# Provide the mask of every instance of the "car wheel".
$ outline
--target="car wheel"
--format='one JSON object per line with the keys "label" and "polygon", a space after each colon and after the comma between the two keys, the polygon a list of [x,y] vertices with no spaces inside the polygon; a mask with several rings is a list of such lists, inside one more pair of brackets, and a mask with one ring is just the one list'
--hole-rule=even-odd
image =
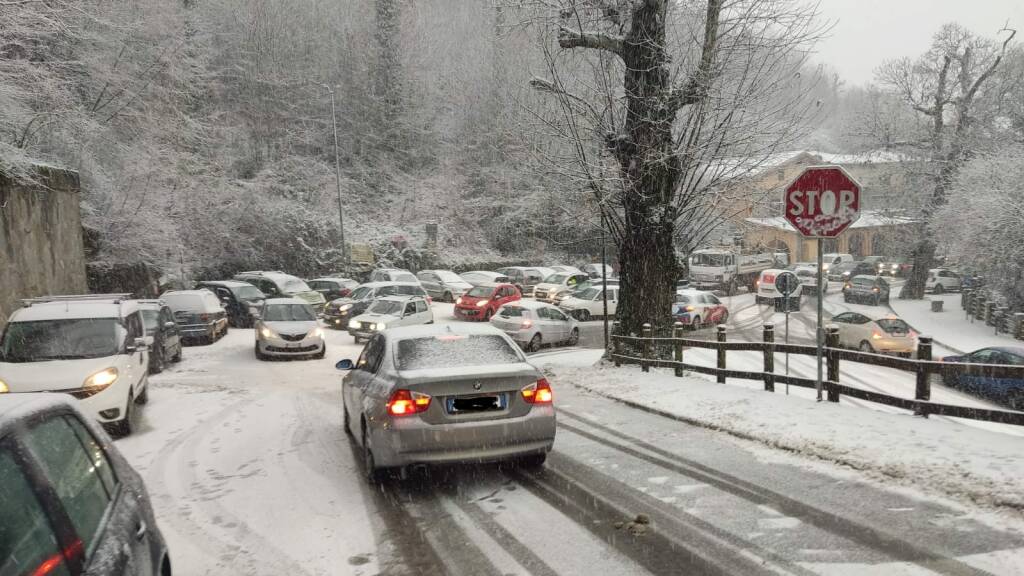
{"label": "car wheel", "polygon": [[546,460],[547,453],[540,453],[538,454],[533,454],[517,458],[515,462],[518,467],[533,470],[543,467]]}
{"label": "car wheel", "polygon": [[256,359],[261,361],[266,359],[265,355],[260,349],[258,342],[256,342],[254,350]]}
{"label": "car wheel", "polygon": [[182,359],[183,345],[179,339],[179,342],[176,354],[171,358],[171,362],[177,363],[181,361]]}
{"label": "car wheel", "polygon": [[488,322],[491,318],[493,314],[491,310],[489,308],[485,313],[483,320]]}
{"label": "car wheel", "polygon": [[324,344],[321,349],[321,351],[314,356],[317,359],[321,359],[325,358],[326,350],[326,344]]}
{"label": "car wheel", "polygon": [[699,329],[702,325],[702,321],[700,317],[698,316],[693,319],[691,326],[692,329],[695,330]]}
{"label": "car wheel", "polygon": [[944,287],[941,283],[937,283],[933,289],[934,294],[942,294],[944,291]]}
{"label": "car wheel", "polygon": [[535,352],[540,350],[542,339],[539,333],[533,336],[529,343],[527,347],[527,351],[531,352]]}
{"label": "car wheel", "polygon": [[578,311],[577,316],[578,320],[585,322],[590,320],[591,316],[590,312],[585,309]]}
{"label": "car wheel", "polygon": [[860,343],[859,348],[860,351],[869,353],[873,353],[874,349],[868,341],[865,340]]}
{"label": "car wheel", "polygon": [[165,367],[165,361],[163,347],[159,346],[152,352],[153,356],[153,360],[150,362],[149,373],[152,374],[157,374],[162,372]]}
{"label": "car wheel", "polygon": [[110,430],[114,436],[119,438],[129,436],[133,430],[132,421],[132,417],[134,400],[130,393],[126,404],[124,418],[110,425]]}
{"label": "car wheel", "polygon": [[574,328],[571,333],[569,338],[567,342],[569,346],[576,346],[579,342],[579,330],[576,328]]}
{"label": "car wheel", "polygon": [[364,471],[368,483],[376,485],[382,483],[385,475],[384,470],[378,467],[369,444],[369,437],[364,420],[362,427],[362,440]]}
{"label": "car wheel", "polygon": [[449,303],[453,303],[454,302],[454,298],[451,292],[445,292],[442,298],[443,302]]}
{"label": "car wheel", "polygon": [[148,398],[149,382],[147,377],[147,379],[141,393],[135,398],[135,403],[140,405],[144,405],[148,403]]}

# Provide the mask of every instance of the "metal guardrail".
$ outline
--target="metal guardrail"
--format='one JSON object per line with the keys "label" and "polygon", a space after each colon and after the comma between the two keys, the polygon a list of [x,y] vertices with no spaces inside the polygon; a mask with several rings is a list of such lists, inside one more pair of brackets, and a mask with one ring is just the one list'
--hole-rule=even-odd
{"label": "metal guardrail", "polygon": [[[822,383],[829,402],[838,402],[842,395],[905,409],[925,417],[930,414],[1024,426],[1024,412],[969,407],[931,402],[931,376],[936,374],[946,378],[965,375],[978,375],[994,378],[1011,378],[1024,380],[1024,366],[987,365],[940,362],[932,359],[932,338],[920,336],[916,359],[902,358],[839,348],[838,328],[831,326],[826,329],[824,356],[827,376]],[[763,381],[765,390],[773,393],[776,383],[815,389],[816,379],[774,373],[774,353],[816,356],[816,346],[775,343],[773,324],[763,325],[763,342],[728,342],[726,326],[718,326],[715,341],[683,338],[683,324],[676,323],[670,337],[654,336],[649,325],[645,324],[643,336],[612,335],[612,358],[615,365],[638,364],[645,373],[652,367],[673,368],[676,376],[682,376],[685,370],[716,376],[717,383],[725,383],[727,378],[734,378]],[[911,399],[844,385],[840,381],[840,361],[885,367],[916,374],[915,398]],[[764,357],[763,372],[728,369],[727,355],[729,351],[761,351]],[[712,349],[717,352],[716,367],[685,362],[686,348]]]}

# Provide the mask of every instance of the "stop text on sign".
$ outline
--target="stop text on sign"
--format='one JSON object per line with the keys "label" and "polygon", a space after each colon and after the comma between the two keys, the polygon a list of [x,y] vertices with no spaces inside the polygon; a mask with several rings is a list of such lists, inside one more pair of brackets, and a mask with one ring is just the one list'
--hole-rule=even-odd
{"label": "stop text on sign", "polygon": [[818,215],[831,216],[839,212],[840,214],[855,210],[856,196],[854,190],[841,190],[837,192],[830,190],[819,191],[815,190],[793,190],[788,193],[788,213],[794,216],[813,216]]}

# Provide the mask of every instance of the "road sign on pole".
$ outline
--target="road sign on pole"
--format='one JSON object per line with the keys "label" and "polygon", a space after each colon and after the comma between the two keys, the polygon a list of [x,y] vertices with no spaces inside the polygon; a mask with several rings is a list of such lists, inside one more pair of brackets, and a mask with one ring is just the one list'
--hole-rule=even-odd
{"label": "road sign on pole", "polygon": [[823,281],[823,239],[836,237],[853,224],[860,216],[861,204],[860,200],[861,186],[840,166],[819,166],[806,168],[785,190],[783,202],[785,209],[785,219],[804,237],[817,239],[817,329],[816,333],[817,353],[817,375],[816,388],[818,401],[822,400],[822,381],[823,371],[822,354],[824,343],[824,332],[822,324],[824,288]]}

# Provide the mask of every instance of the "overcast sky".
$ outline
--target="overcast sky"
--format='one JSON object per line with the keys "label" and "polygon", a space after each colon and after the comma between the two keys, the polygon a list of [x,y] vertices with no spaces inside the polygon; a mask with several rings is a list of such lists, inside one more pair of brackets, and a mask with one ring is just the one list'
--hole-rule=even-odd
{"label": "overcast sky", "polygon": [[873,71],[883,60],[904,56],[915,56],[927,50],[933,35],[943,23],[955,21],[974,32],[994,39],[998,30],[1009,20],[1010,26],[1019,30],[1018,39],[1024,34],[1024,0],[819,0],[819,11],[822,17],[835,24],[828,38],[824,39],[818,46],[818,59],[835,67],[848,85],[863,84],[873,79]]}

